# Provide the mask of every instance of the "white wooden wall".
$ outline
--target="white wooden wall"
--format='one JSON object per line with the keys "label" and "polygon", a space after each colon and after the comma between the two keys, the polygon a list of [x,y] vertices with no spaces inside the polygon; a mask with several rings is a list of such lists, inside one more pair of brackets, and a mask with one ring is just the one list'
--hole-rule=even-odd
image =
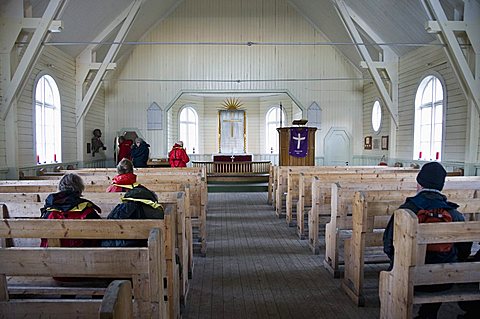
{"label": "white wooden wall", "polygon": [[[1,117],[0,120],[0,177],[2,174],[2,168],[6,168],[6,149],[5,128],[5,122]],[[4,77],[6,77],[6,76],[4,72],[6,71],[2,69],[2,63],[0,63],[0,74],[2,78],[2,82]],[[4,86],[0,85],[0,96],[4,96],[5,92],[3,92],[3,87]]]}
{"label": "white wooden wall", "polygon": [[[382,140],[381,139],[382,136],[390,136],[390,122],[391,116],[384,104],[378,91],[374,83],[366,81],[364,86],[363,107],[363,137],[368,136],[372,136],[372,139]],[[371,121],[372,117],[372,110],[374,102],[378,100],[380,103],[382,111],[381,124],[380,128],[378,132],[374,132]],[[381,145],[380,145],[378,149],[364,150],[365,154],[376,156],[388,156],[388,150],[381,150]],[[395,141],[389,141],[391,143]],[[363,139],[362,144],[363,146]]]}
{"label": "white wooden wall", "polygon": [[[262,46],[210,45],[142,45],[135,48],[123,67],[116,71],[115,80],[109,81],[106,88],[106,130],[110,135],[123,127],[135,127],[144,133],[146,129],[146,110],[153,101],[163,108],[170,105],[182,91],[201,91],[206,93],[214,91],[252,91],[257,92],[288,91],[305,109],[315,100],[323,110],[324,128],[316,138],[322,140],[330,127],[347,127],[352,136],[361,136],[362,122],[357,120],[362,117],[362,93],[363,81],[357,79],[362,76],[341,53],[331,46],[282,46],[266,45]],[[243,0],[233,1],[209,0],[186,0],[168,18],[160,23],[140,40],[144,41],[167,42],[324,42],[328,40],[314,28],[284,0]],[[217,105],[205,105],[203,125],[206,131],[199,134],[204,135],[217,119]],[[173,114],[165,121],[168,125],[167,132],[176,136],[175,120]],[[247,138],[251,143],[252,150],[261,150],[260,141],[249,132]],[[257,131],[261,133],[263,120],[251,118],[251,124],[258,125]],[[219,149],[205,139],[204,152]],[[263,81],[275,79],[319,79],[312,81]],[[361,154],[361,143],[355,142],[354,154]],[[171,145],[167,145],[163,150],[154,152],[166,154]],[[317,155],[323,155],[321,143]],[[106,141],[113,141],[113,136],[107,136]],[[343,78],[348,80],[332,80],[332,78]],[[215,80],[232,80],[232,82],[223,82]],[[238,84],[235,80],[245,80]],[[166,144],[172,144],[170,139]]]}
{"label": "white wooden wall", "polygon": [[[41,75],[50,74],[55,80],[60,93],[62,132],[62,162],[77,162],[77,135],[75,109],[75,60],[71,57],[55,47],[47,46],[44,50],[38,61],[34,66],[31,74],[23,90],[18,97],[18,103],[12,107],[10,112],[14,112],[17,119],[16,128],[16,138],[6,141],[5,122],[0,120],[0,170],[6,167],[6,152],[18,152],[18,157],[16,168],[26,168],[35,167],[34,116],[34,93],[36,82]],[[93,128],[100,128],[104,133],[105,129],[105,105],[103,89],[101,88],[89,112],[86,116],[85,127],[88,142],[92,136]],[[90,154],[86,154],[86,145],[85,143],[83,158],[86,161],[93,159]]]}
{"label": "white wooden wall", "polygon": [[40,76],[44,74],[50,74],[55,80],[60,92],[62,121],[62,157],[64,162],[77,160],[76,148],[77,138],[75,123],[75,63],[74,59],[54,47],[46,47],[37,64],[35,65],[31,75],[25,86],[25,88],[19,97],[16,111],[18,122],[18,141],[7,141],[7,149],[18,149],[18,167],[27,166],[35,164],[35,157],[33,111],[33,104],[35,84],[35,80]]}
{"label": "white wooden wall", "polygon": [[[185,106],[189,106],[195,109],[199,118],[199,147],[195,153],[208,154],[218,153],[219,146],[218,133],[218,110],[225,110],[222,105],[225,101],[225,96],[211,97],[213,96],[203,97],[187,94],[183,94],[172,106],[169,111],[168,118],[172,119],[169,126],[168,145],[171,147],[179,138],[178,118],[180,112]],[[278,94],[280,95],[259,97],[245,96],[237,99],[242,105],[240,109],[246,111],[246,130],[247,136],[246,147],[247,153],[254,154],[265,153],[265,116],[268,110],[273,106],[278,106],[281,101],[286,117],[285,122],[290,123],[292,118],[300,118],[301,110],[284,94]],[[186,150],[190,152],[193,150]]]}
{"label": "white wooden wall", "polygon": [[[432,47],[424,47],[413,51],[407,55],[400,57],[399,70],[399,124],[396,141],[389,140],[391,144],[396,142],[397,152],[392,155],[392,159],[408,163],[413,160],[413,145],[415,98],[419,83],[424,77],[431,74],[440,77],[446,89],[446,107],[444,134],[443,155],[442,162],[449,163],[464,163],[466,156],[468,135],[467,128],[469,121],[467,102],[453,71],[442,48]],[[377,138],[372,128],[371,121],[371,109],[375,100],[379,95],[375,86],[367,81],[364,86],[363,115],[363,136],[370,135]],[[382,124],[378,139],[383,135],[389,135],[390,127],[390,116],[386,108],[382,104]],[[373,150],[363,150],[364,157],[376,156],[380,157],[385,152]],[[477,165],[480,158],[480,152],[476,159]],[[473,143],[480,145],[480,140]]]}
{"label": "white wooden wall", "polygon": [[446,98],[446,114],[444,114],[445,121],[443,151],[443,159],[447,161],[464,161],[465,155],[466,132],[467,120],[467,109],[465,97],[462,91],[442,49],[427,47],[416,50],[410,54],[400,59],[399,81],[400,85],[399,90],[399,128],[397,136],[397,156],[400,158],[412,158],[413,154],[414,110],[416,92],[419,84],[424,77],[434,72],[442,78],[447,91]]}
{"label": "white wooden wall", "polygon": [[[112,146],[113,141],[107,141],[111,143],[108,143],[107,144],[105,130],[105,96],[103,87],[101,87],[98,92],[88,112],[85,117],[84,126],[85,145],[83,147],[83,160],[88,161],[101,159],[105,159],[108,153],[112,158],[114,150]],[[108,144],[107,150],[101,150],[92,157],[92,153],[87,154],[87,143],[91,143],[91,139],[93,136],[93,130],[97,128],[101,130],[102,134],[101,141],[106,145]]]}

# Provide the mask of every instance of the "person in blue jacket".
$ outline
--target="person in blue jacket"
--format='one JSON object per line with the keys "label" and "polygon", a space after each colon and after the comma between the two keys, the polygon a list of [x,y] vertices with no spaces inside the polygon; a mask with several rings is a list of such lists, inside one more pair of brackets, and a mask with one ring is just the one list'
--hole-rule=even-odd
{"label": "person in blue jacket", "polygon": [[147,167],[147,162],[149,158],[149,149],[150,145],[147,143],[141,138],[137,138],[136,137],[135,142],[132,146],[131,155],[133,164],[135,168],[138,168]]}
{"label": "person in blue jacket", "polygon": [[[416,177],[417,183],[417,193],[415,196],[406,198],[406,200],[399,208],[410,210],[417,215],[420,210],[425,210],[442,209],[448,211],[452,218],[452,222],[461,221],[465,220],[463,214],[457,211],[458,205],[452,202],[448,201],[446,196],[441,193],[444,185],[447,173],[441,164],[437,162],[425,163]],[[472,243],[457,243],[445,251],[426,251],[425,263],[429,264],[455,262],[466,258],[470,255]],[[395,250],[393,243],[394,219],[392,214],[383,236],[384,251],[390,259],[390,264],[389,271],[393,268]],[[442,303],[421,304],[418,314],[415,318],[437,318],[437,313]],[[439,285],[421,286],[415,288],[419,291],[440,291],[450,289],[451,285]]]}

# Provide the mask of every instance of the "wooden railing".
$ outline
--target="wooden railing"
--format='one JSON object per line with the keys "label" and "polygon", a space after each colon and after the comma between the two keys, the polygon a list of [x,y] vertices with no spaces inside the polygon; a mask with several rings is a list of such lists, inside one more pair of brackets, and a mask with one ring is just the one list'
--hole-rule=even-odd
{"label": "wooden railing", "polygon": [[271,163],[270,161],[246,162],[201,162],[197,161],[192,163],[193,167],[205,166],[206,168],[207,175],[218,174],[223,174],[227,175],[234,174],[268,174]]}

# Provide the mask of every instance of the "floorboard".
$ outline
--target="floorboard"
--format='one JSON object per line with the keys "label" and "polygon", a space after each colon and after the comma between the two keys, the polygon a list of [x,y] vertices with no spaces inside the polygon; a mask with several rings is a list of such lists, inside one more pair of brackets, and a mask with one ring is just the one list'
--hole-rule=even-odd
{"label": "floorboard", "polygon": [[[356,307],[340,288],[341,279],[335,279],[322,267],[323,252],[319,255],[312,255],[306,240],[299,240],[294,227],[288,227],[283,219],[276,218],[272,207],[267,204],[267,193],[209,193],[207,220],[208,246],[206,257],[195,257],[195,266],[187,302],[183,315],[185,319],[202,318],[306,318],[336,318],[340,319],[361,318],[379,318],[378,287],[378,271],[385,268],[385,265],[373,265],[367,267],[366,279],[366,307]],[[461,312],[458,306],[454,305],[442,306],[439,318],[456,318],[456,314]]]}

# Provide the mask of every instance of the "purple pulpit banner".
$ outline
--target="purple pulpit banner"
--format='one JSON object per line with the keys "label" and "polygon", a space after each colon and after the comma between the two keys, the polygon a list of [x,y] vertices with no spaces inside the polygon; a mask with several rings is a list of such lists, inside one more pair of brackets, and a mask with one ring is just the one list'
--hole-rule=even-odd
{"label": "purple pulpit banner", "polygon": [[308,149],[308,128],[294,127],[290,129],[290,132],[289,155],[296,157],[306,157]]}

